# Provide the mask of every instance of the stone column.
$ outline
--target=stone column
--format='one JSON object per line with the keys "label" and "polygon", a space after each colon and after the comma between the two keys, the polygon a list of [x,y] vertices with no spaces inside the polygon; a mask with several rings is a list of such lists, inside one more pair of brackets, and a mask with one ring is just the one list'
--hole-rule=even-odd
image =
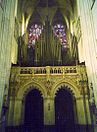
{"label": "stone column", "polygon": [[25,116],[25,101],[23,99],[22,104],[21,112],[22,110],[21,120],[21,124],[24,124]]}
{"label": "stone column", "polygon": [[50,72],[50,66],[46,66],[46,70],[47,80],[49,80]]}
{"label": "stone column", "polygon": [[49,98],[44,98],[44,125],[54,125],[55,123],[55,111],[54,98],[51,98],[47,97]]}
{"label": "stone column", "polygon": [[13,124],[15,126],[20,126],[18,125],[22,124],[22,99],[21,98],[17,98],[16,97],[15,102],[14,106],[15,104],[14,109],[14,114],[13,117],[14,115]]}
{"label": "stone column", "polygon": [[84,56],[87,72],[88,77],[89,81],[93,83],[93,89],[94,91],[95,103],[97,107],[97,74],[96,76],[97,68],[97,44],[95,35],[93,19],[93,15],[92,13],[90,0],[77,0],[78,16],[79,14],[81,26],[82,35],[82,39],[84,52]]}
{"label": "stone column", "polygon": [[91,124],[91,119],[90,110],[88,97],[86,97],[85,102],[86,100],[86,104],[87,116],[87,121],[89,122],[87,122],[90,126]]}
{"label": "stone column", "polygon": [[10,97],[9,108],[8,113],[7,126],[12,126],[13,125],[13,121],[14,109],[14,105],[15,101],[13,97]]}
{"label": "stone column", "polygon": [[[15,0],[6,0],[4,4],[3,1],[1,2],[3,10],[1,12],[1,8],[0,11],[0,15],[1,13],[0,18],[1,16],[0,21],[1,21],[0,26],[0,30],[1,28],[0,33],[0,117],[1,115],[3,101],[3,97],[5,93],[5,87],[6,85],[9,86],[10,69],[11,67],[11,51],[12,37],[14,33],[14,22],[15,18],[14,15],[15,9],[15,5],[18,0],[14,1]],[[6,92],[7,94],[7,91]]]}
{"label": "stone column", "polygon": [[73,103],[74,115],[74,121],[76,125],[78,123],[77,112],[76,101],[75,97],[73,101],[75,103]]}
{"label": "stone column", "polygon": [[84,107],[83,102],[83,97],[79,97],[81,98],[77,98],[76,100],[77,114],[78,120],[78,124],[82,125],[85,124],[86,124],[85,115]]}
{"label": "stone column", "polygon": [[[89,98],[85,97],[85,101],[84,101],[83,102],[83,97],[78,98],[76,99],[77,113],[78,120],[78,124],[83,125],[87,125],[91,124],[91,120],[90,115],[89,104],[88,99]],[[85,104],[83,103],[85,102]]]}

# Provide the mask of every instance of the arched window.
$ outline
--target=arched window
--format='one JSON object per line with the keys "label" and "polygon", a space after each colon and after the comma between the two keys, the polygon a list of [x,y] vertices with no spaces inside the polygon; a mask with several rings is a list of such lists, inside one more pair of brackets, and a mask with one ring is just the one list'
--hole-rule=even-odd
{"label": "arched window", "polygon": [[56,37],[59,38],[59,39],[61,43],[63,48],[66,48],[67,46],[66,34],[65,30],[65,26],[62,24],[58,23],[59,24],[55,24],[53,27],[53,31]]}
{"label": "arched window", "polygon": [[32,24],[30,28],[29,29],[28,41],[28,45],[29,49],[32,45],[33,48],[35,45],[36,40],[38,40],[41,35],[43,28],[43,26],[39,24]]}

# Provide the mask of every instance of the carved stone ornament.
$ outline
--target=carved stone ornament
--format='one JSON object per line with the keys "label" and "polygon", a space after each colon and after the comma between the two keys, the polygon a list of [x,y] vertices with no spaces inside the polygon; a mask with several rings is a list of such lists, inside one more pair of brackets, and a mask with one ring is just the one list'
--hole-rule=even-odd
{"label": "carved stone ornament", "polygon": [[51,88],[54,83],[54,82],[48,80],[48,81],[43,82],[45,83],[45,87],[48,89],[49,88]]}
{"label": "carved stone ornament", "polygon": [[54,83],[53,81],[49,81],[49,80],[44,83],[44,84],[47,89],[47,95],[50,95],[50,92]]}

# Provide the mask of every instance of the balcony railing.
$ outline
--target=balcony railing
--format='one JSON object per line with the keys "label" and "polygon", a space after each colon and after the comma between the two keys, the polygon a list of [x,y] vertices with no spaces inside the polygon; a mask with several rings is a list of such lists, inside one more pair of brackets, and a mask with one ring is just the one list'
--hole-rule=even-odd
{"label": "balcony railing", "polygon": [[16,73],[22,76],[23,75],[65,75],[63,74],[68,75],[70,74],[71,76],[71,74],[74,75],[78,74],[80,67],[76,66],[48,66],[44,67],[12,67],[12,70],[16,71]]}

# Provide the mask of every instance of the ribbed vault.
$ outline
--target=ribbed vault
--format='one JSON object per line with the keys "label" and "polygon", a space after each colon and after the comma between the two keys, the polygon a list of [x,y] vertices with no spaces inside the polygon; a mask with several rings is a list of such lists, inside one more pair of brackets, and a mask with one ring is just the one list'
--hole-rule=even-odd
{"label": "ribbed vault", "polygon": [[42,19],[45,19],[45,16],[47,15],[47,11],[48,9],[50,19],[52,19],[56,13],[57,9],[59,9],[63,16],[65,20],[65,17],[68,21],[69,22],[72,17],[74,17],[75,12],[76,14],[76,0],[51,0],[53,1],[45,0],[23,0],[22,2],[21,0],[22,12],[23,12],[29,16],[30,14],[30,16],[32,15],[34,10],[37,10],[40,15],[41,13]]}

